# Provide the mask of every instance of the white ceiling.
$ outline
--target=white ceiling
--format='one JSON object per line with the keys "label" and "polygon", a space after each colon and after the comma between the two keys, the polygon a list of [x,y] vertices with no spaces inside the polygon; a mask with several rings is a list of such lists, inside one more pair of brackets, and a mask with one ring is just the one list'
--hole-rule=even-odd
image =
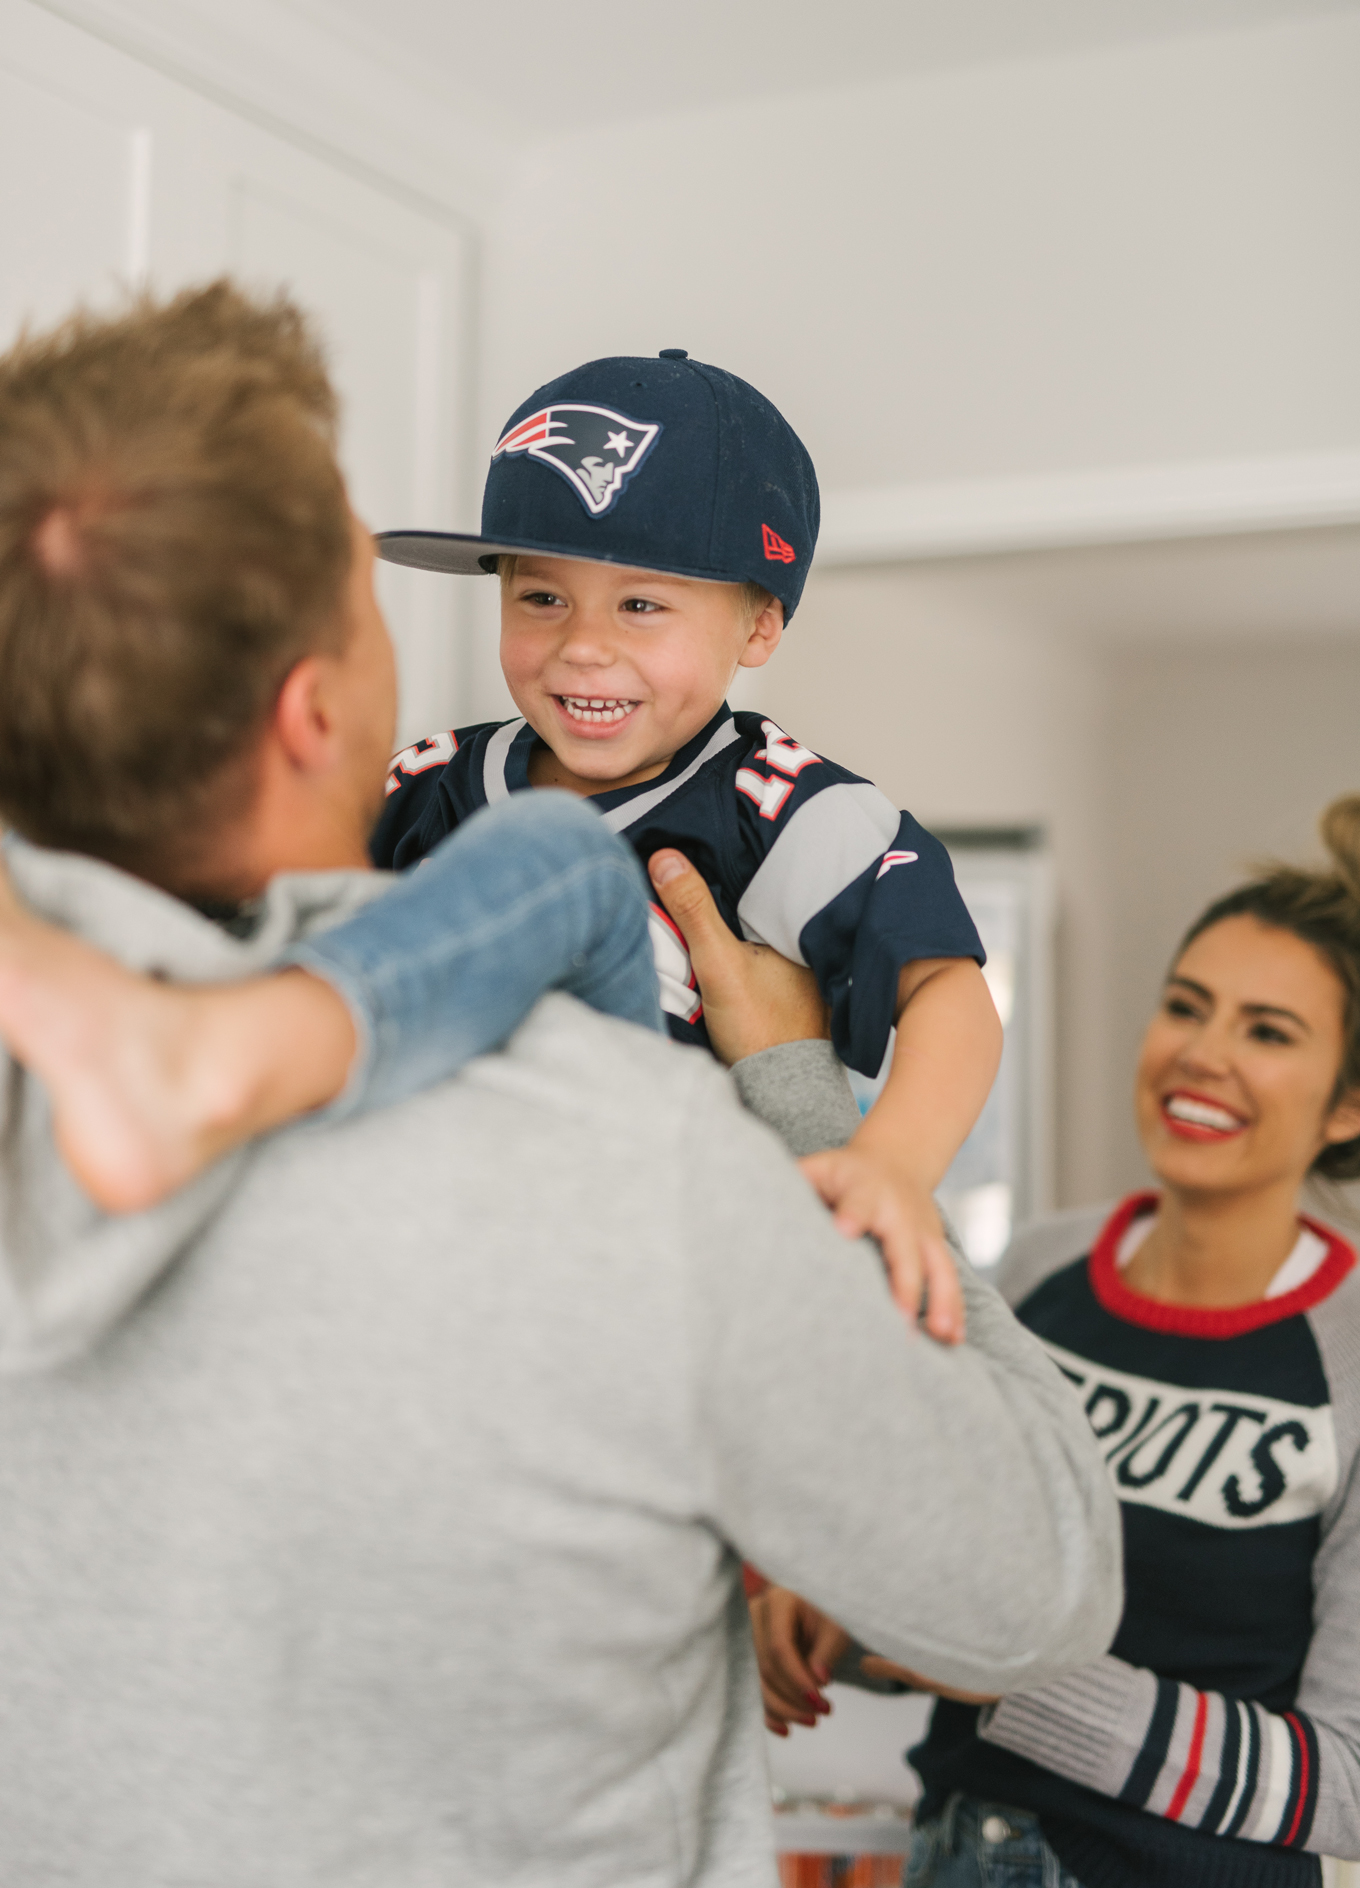
{"label": "white ceiling", "polygon": [[521,147],[574,131],[747,97],[769,97],[877,81],[942,68],[1052,55],[1196,32],[1237,29],[1276,20],[1355,9],[1360,0],[836,0],[685,0],[432,0],[274,0],[373,54],[460,110],[481,117],[491,138]]}
{"label": "white ceiling", "polygon": [[639,136],[658,115],[875,83],[944,69],[1061,56],[1189,34],[1223,32],[1360,9],[1359,0],[685,0],[386,0],[33,0],[36,4],[282,132],[457,212],[479,218],[551,141],[584,130],[629,124]]}

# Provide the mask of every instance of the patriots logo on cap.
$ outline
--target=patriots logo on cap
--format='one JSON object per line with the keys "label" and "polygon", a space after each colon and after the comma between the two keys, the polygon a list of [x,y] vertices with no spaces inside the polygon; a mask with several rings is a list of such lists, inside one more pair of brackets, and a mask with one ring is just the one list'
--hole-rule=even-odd
{"label": "patriots logo on cap", "polygon": [[608,408],[579,404],[557,404],[543,408],[511,427],[498,441],[491,455],[493,463],[500,455],[525,453],[544,462],[569,482],[592,518],[609,512],[647,456],[663,428],[659,423],[640,423]]}

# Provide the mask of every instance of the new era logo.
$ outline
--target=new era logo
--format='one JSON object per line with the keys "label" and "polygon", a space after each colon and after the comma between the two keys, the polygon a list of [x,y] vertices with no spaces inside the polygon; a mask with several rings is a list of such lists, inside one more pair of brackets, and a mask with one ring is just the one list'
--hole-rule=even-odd
{"label": "new era logo", "polygon": [[763,522],[761,527],[764,555],[767,561],[776,561],[786,564],[796,561],[796,553],[793,547]]}

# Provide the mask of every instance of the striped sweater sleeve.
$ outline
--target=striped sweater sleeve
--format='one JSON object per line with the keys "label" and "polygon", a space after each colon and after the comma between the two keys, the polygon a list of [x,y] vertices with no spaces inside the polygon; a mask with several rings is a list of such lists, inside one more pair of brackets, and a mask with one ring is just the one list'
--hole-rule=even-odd
{"label": "striped sweater sleeve", "polygon": [[1320,1777],[1319,1732],[1312,1718],[1300,1709],[1274,1714],[1257,1705],[1164,1678],[1109,1655],[1037,1691],[1015,1694],[982,1711],[980,1737],[1111,1798],[1202,1832],[1303,1849],[1311,1848]]}

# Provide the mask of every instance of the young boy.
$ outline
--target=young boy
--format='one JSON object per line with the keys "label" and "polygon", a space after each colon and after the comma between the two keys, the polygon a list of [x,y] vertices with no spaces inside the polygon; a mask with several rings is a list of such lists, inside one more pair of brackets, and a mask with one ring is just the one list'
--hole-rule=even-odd
{"label": "young boy", "polygon": [[[872,1076],[880,1069],[896,1024],[896,1049],[882,1094],[848,1149],[808,1168],[843,1220],[885,1236],[934,1244],[940,1230],[931,1195],[980,1110],[996,1071],[1001,1030],[979,968],[984,955],[943,847],[867,782],[804,747],[759,713],[731,713],[724,698],[734,673],[769,661],[799,600],[817,537],[820,501],[808,452],[776,408],[749,384],[671,348],[658,357],[593,361],[538,390],[514,413],[491,454],[479,537],[412,531],[381,534],[378,551],[388,560],[427,569],[501,576],[501,667],[522,719],[442,733],[397,755],[372,849],[376,863],[402,869],[473,812],[528,787],[560,786],[587,796],[645,863],[662,847],[685,853],[707,881],[731,929],[812,967],[831,1009],[833,1043],[846,1064]],[[706,1043],[702,1007],[681,938],[656,907],[652,927],[667,1026],[677,1040]]]}
{"label": "young boy", "polygon": [[[387,532],[378,543],[388,560],[449,572],[499,571],[502,590],[502,664],[521,718],[433,736],[396,756],[372,850],[376,864],[401,870],[424,859],[471,814],[528,788],[557,787],[585,797],[651,868],[656,885],[692,860],[734,932],[813,968],[830,1008],[833,1043],[850,1067],[876,1074],[896,1025],[896,1047],[883,1092],[850,1145],[803,1164],[847,1233],[873,1232],[898,1274],[942,1281],[949,1264],[931,1195],[982,1107],[1000,1056],[1000,1026],[979,969],[983,954],[942,846],[865,781],[805,748],[761,715],[731,712],[724,699],[735,670],[768,662],[799,599],[818,530],[818,489],[808,453],[774,406],[745,382],[669,349],[659,358],[594,361],[536,392],[514,415],[491,455],[480,536]],[[355,928],[365,931],[364,961],[412,962],[438,955],[452,886],[441,893],[436,867],[311,946],[309,965],[354,997],[356,981],[320,960]],[[653,940],[667,1025],[677,1040],[707,1044],[702,1007],[680,931],[653,905]],[[344,1087],[344,1071],[304,1102],[296,1085],[276,1087],[272,1113],[256,1108],[222,1124],[212,1152]],[[259,1060],[297,1066],[282,1003],[307,1004],[306,979],[283,980],[292,994],[272,993],[273,1030],[257,1037]],[[310,1028],[354,1053],[343,1017],[326,1021],[313,1005]],[[389,1063],[419,1046],[408,1023],[407,1040],[388,1043]]]}

